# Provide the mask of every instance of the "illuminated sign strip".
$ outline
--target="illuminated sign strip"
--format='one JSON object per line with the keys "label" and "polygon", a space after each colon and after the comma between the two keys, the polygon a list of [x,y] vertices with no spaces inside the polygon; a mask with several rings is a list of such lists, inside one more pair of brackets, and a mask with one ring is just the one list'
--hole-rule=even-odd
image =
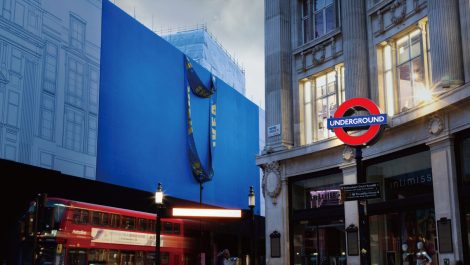
{"label": "illuminated sign strip", "polygon": [[218,209],[198,208],[173,208],[173,216],[176,217],[209,217],[230,218],[241,218],[241,210]]}

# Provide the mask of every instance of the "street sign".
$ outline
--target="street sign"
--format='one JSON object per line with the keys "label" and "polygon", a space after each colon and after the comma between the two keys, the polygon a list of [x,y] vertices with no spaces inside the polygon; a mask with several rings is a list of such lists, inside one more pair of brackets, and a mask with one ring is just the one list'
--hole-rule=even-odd
{"label": "street sign", "polygon": [[341,187],[341,195],[342,201],[348,201],[361,200],[370,199],[381,198],[380,188],[380,184],[378,183],[359,183],[361,184],[343,185]]}
{"label": "street sign", "polygon": [[[387,114],[381,114],[379,107],[371,100],[366,98],[351,98],[340,105],[334,114],[334,117],[327,119],[327,128],[334,131],[335,135],[344,143],[351,146],[360,146],[373,144],[378,138],[384,127],[387,123]],[[354,112],[358,110],[366,110],[370,115],[362,116],[350,116],[352,112]],[[352,135],[348,134],[347,130],[361,130],[367,128],[363,134],[357,135]]]}

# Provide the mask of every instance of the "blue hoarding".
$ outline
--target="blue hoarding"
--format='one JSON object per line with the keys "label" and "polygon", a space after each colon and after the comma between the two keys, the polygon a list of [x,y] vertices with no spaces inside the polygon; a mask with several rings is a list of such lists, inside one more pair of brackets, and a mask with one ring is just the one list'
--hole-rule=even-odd
{"label": "blue hoarding", "polygon": [[[98,141],[97,180],[153,192],[158,182],[163,184],[165,193],[171,196],[195,201],[199,201],[199,184],[192,175],[188,157],[186,137],[186,118],[184,76],[184,57],[182,53],[108,1],[103,1],[102,30],[100,108]],[[213,160],[214,175],[213,180],[204,184],[203,203],[226,207],[246,208],[249,186],[255,185],[259,206],[259,169],[255,163],[255,158],[259,151],[259,132],[258,107],[225,83],[217,79],[217,144]],[[209,100],[191,96],[191,108],[196,146],[203,163],[207,165],[209,141]],[[203,82],[210,83],[210,73],[194,62],[194,67]]]}

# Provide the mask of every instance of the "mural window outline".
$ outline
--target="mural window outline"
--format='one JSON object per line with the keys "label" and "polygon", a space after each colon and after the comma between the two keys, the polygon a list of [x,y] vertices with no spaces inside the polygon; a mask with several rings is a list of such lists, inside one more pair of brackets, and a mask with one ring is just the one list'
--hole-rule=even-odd
{"label": "mural window outline", "polygon": [[88,130],[87,145],[87,149],[88,153],[92,155],[96,155],[97,145],[98,124],[98,118],[94,115],[89,115],[88,124]]}
{"label": "mural window outline", "polygon": [[18,119],[20,108],[20,95],[18,92],[11,90],[8,91],[7,113],[7,124],[8,124],[14,127],[18,127]]}
{"label": "mural window outline", "polygon": [[66,107],[64,114],[64,129],[63,144],[65,148],[76,151],[82,152],[83,148],[83,140],[85,120],[84,116],[83,111],[77,110],[70,107]]}
{"label": "mural window outline", "polygon": [[17,48],[12,48],[10,58],[10,67],[11,71],[12,71],[20,76],[22,76],[23,59],[23,55],[21,51]]}
{"label": "mural window outline", "polygon": [[79,51],[83,52],[85,47],[86,22],[71,12],[70,15],[69,41],[70,45],[70,47]]}
{"label": "mural window outline", "polygon": [[78,60],[69,56],[67,64],[67,83],[66,98],[65,102],[78,108],[83,108],[84,102],[84,93],[85,83],[84,85],[85,79],[84,81],[85,64]]}
{"label": "mural window outline", "polygon": [[99,113],[98,112],[99,98],[99,77],[100,75],[99,70],[92,67],[90,67],[89,70],[89,111],[95,114]]}
{"label": "mural window outline", "polygon": [[43,92],[41,98],[40,117],[39,132],[39,136],[44,139],[51,141],[54,139],[55,125],[55,100],[53,96],[46,92]]}
{"label": "mural window outline", "polygon": [[15,2],[14,19],[14,23],[18,24],[19,26],[24,27],[24,19],[26,7],[22,4],[17,1]]}
{"label": "mural window outline", "polygon": [[57,71],[58,49],[57,45],[52,43],[48,41],[46,43],[44,55],[44,62],[43,85],[43,89],[53,94],[55,94],[57,83],[57,75],[58,75]]}
{"label": "mural window outline", "polygon": [[2,8],[3,13],[2,14],[5,19],[10,20],[11,18],[11,0],[4,0]]}

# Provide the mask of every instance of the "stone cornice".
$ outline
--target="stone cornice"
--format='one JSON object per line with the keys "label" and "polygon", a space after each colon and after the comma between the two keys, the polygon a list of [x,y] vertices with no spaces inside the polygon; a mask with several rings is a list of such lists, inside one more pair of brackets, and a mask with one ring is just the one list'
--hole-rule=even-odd
{"label": "stone cornice", "polygon": [[[470,99],[470,82],[460,87],[443,92],[432,102],[420,105],[405,112],[396,115],[390,119],[389,127],[394,128],[408,124],[428,115],[445,109],[449,109],[453,105]],[[328,139],[310,144],[311,145],[296,146],[289,149],[264,155],[258,156],[256,159],[256,164],[259,165],[266,164],[273,161],[279,161],[286,160],[308,155],[314,153],[331,149],[343,145],[341,141],[335,137],[333,137]],[[449,132],[453,132],[453,128],[449,128]]]}

